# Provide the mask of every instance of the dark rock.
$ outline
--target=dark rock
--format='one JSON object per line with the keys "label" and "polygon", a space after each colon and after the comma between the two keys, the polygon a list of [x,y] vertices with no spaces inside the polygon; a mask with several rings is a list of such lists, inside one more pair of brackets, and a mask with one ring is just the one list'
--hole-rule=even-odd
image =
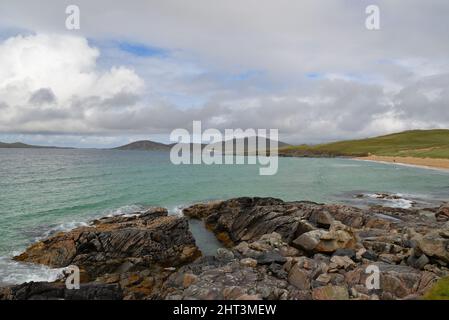
{"label": "dark rock", "polygon": [[354,260],[356,257],[356,251],[353,249],[337,249],[333,254],[333,256],[346,256]]}
{"label": "dark rock", "polygon": [[122,272],[131,268],[138,270],[158,265],[165,266],[178,266],[193,260],[200,254],[189,228],[186,218],[168,216],[166,210],[162,208],[156,208],[141,215],[129,216],[117,216],[105,218],[95,221],[93,226],[78,228],[65,233],[60,233],[45,240],[38,242],[30,247],[14,260],[42,264],[58,268],[74,265],[78,266],[84,272],[88,278],[93,279],[107,273]]}
{"label": "dark rock", "polygon": [[378,257],[378,255],[372,250],[367,250],[362,254],[362,258],[369,260],[376,261]]}
{"label": "dark rock", "polygon": [[417,269],[424,269],[424,268],[430,261],[427,257],[427,256],[423,254],[419,257],[413,256],[414,255],[409,256],[407,260],[407,264]]}
{"label": "dark rock", "polygon": [[269,252],[265,252],[256,258],[257,262],[262,265],[267,264],[278,263],[282,264],[286,262],[286,258],[278,253],[279,252],[271,251]]}
{"label": "dark rock", "polygon": [[12,300],[94,300],[118,300],[123,299],[123,292],[117,284],[107,284],[91,283],[81,284],[79,289],[67,289],[63,283],[34,282],[31,282],[3,289],[3,299]]}

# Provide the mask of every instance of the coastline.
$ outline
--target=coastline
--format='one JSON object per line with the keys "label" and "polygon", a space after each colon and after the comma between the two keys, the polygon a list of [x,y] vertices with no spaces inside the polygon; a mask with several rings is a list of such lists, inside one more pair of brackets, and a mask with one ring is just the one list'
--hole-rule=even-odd
{"label": "coastline", "polygon": [[368,161],[381,163],[394,164],[409,166],[427,169],[434,169],[438,170],[449,171],[449,159],[422,158],[412,157],[383,156],[370,155],[372,156],[360,157],[355,157],[351,159],[355,160]]}
{"label": "coastline", "polygon": [[[79,268],[82,286],[75,291],[65,287],[66,273],[54,281],[29,282],[0,288],[0,300],[54,299],[161,300],[235,300],[402,300],[426,298],[436,282],[449,276],[449,254],[444,248],[449,229],[449,203],[427,209],[402,209],[377,206],[363,209],[341,204],[323,204],[307,201],[288,202],[275,198],[242,197],[216,201],[197,203],[183,209],[183,215],[170,215],[166,208],[154,207],[128,215],[108,216],[93,220],[91,224],[53,235],[28,247],[25,251],[12,258],[15,262],[62,269],[75,265]],[[221,244],[214,252],[202,252],[196,237],[188,225],[192,221],[210,231]],[[383,287],[375,292],[367,288],[364,275],[368,266],[376,265],[383,274]]]}

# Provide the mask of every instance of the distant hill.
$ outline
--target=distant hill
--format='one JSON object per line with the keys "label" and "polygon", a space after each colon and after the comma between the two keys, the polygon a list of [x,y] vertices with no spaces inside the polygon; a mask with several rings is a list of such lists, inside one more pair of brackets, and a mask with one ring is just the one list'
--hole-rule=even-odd
{"label": "distant hill", "polygon": [[41,148],[60,149],[70,149],[68,148],[64,148],[52,146],[41,146],[25,144],[20,142],[10,143],[6,143],[0,142],[0,148]]}
{"label": "distant hill", "polygon": [[[158,151],[169,151],[172,146],[175,145],[174,143],[170,144],[165,144],[147,140],[142,140],[144,141],[139,141],[133,142],[129,144],[112,149],[117,150],[140,150],[153,151],[151,150]],[[243,143],[244,147],[244,154],[252,153],[256,153],[256,149],[252,150],[248,149],[248,138],[243,138],[241,139],[233,139],[234,150],[237,143]],[[261,148],[265,149],[269,147],[271,142],[267,139],[263,139]],[[290,145],[279,141],[278,147],[285,147]],[[219,142],[215,145],[222,144],[222,151],[224,148],[225,142]],[[202,144],[201,149],[207,146]],[[190,143],[190,147],[192,147],[194,143]]]}
{"label": "distant hill", "polygon": [[143,150],[148,151],[155,150],[159,151],[166,150],[170,150],[170,146],[165,144],[147,140],[143,140],[141,141],[137,141],[118,147],[112,149],[119,150]]}
{"label": "distant hill", "polygon": [[316,145],[309,145],[291,146],[280,149],[280,154],[286,156],[319,157],[345,156],[356,157],[362,157],[371,155],[382,156],[400,156],[404,157],[433,158],[449,159],[449,130],[441,129],[434,130],[415,130],[364,139],[343,141]]}
{"label": "distant hill", "polygon": [[[216,143],[211,146],[217,145],[217,148],[221,143],[221,149],[228,154],[233,154],[238,153],[236,149],[238,145],[243,147],[243,155],[254,155],[259,153],[257,152],[263,152],[270,149],[270,146],[274,146],[274,141],[261,136],[257,141],[256,146],[251,148],[249,146],[249,137],[244,137],[246,138],[242,138],[236,139],[237,138],[232,139],[233,151],[229,152],[229,150],[225,150],[226,143],[231,143],[231,140],[228,140],[221,142]],[[289,144],[279,141],[278,140],[277,149],[284,148],[290,146]]]}

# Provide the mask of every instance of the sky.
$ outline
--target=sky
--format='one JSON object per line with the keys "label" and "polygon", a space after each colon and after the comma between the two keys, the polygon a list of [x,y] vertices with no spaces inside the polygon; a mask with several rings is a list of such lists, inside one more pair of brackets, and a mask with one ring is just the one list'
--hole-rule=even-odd
{"label": "sky", "polygon": [[[142,139],[168,142],[169,133],[176,128],[191,129],[193,120],[201,120],[203,128],[232,129],[279,129],[280,139],[290,143],[316,143],[373,136],[412,129],[449,128],[449,2],[445,0],[301,0],[231,0],[227,1],[137,0],[122,1],[48,0],[35,1],[1,0],[0,5],[0,141],[76,147],[111,147]],[[67,30],[67,5],[77,5],[80,10],[80,30]],[[376,5],[380,10],[379,30],[368,30],[365,24],[368,5]]]}

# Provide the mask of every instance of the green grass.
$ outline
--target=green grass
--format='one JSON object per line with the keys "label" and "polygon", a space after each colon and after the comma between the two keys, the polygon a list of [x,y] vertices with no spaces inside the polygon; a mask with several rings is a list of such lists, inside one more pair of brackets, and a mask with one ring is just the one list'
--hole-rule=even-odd
{"label": "green grass", "polygon": [[449,130],[436,129],[434,130],[417,130],[409,131],[372,138],[357,140],[352,140],[309,146],[310,145],[291,146],[281,149],[280,153],[285,155],[308,156],[366,156],[370,155],[387,156],[407,156],[425,158],[436,158],[449,159]]}
{"label": "green grass", "polygon": [[448,277],[438,280],[435,285],[424,295],[424,299],[429,300],[449,300],[449,277]]}

